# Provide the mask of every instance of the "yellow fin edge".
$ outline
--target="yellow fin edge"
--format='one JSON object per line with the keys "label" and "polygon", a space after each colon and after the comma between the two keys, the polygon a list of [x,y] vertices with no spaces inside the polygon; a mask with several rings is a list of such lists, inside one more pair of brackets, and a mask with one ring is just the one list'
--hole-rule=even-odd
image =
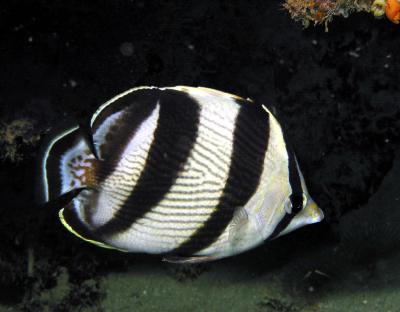
{"label": "yellow fin edge", "polygon": [[59,217],[61,222],[66,229],[76,236],[85,241],[93,244],[103,248],[117,250],[121,251],[126,252],[125,250],[119,249],[95,240],[88,239],[82,236],[71,227],[66,221],[63,215],[64,208],[60,210],[58,214]]}

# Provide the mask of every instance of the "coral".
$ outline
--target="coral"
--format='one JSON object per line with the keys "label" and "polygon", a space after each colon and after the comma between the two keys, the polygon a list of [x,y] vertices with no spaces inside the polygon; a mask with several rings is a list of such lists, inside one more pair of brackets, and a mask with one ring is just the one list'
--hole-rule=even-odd
{"label": "coral", "polygon": [[372,3],[371,8],[371,13],[375,16],[373,17],[379,18],[383,17],[385,13],[386,0],[376,0]]}
{"label": "coral", "polygon": [[34,123],[32,120],[25,118],[17,119],[8,122],[0,121],[0,143],[1,149],[0,158],[9,160],[13,162],[19,162],[23,160],[23,152],[20,150],[25,146],[35,146],[40,138],[40,134],[34,131]]}
{"label": "coral", "polygon": [[296,20],[300,20],[305,27],[309,26],[310,22],[314,22],[314,24],[325,23],[331,20],[337,9],[338,4],[331,0],[287,0],[283,6],[289,11],[292,17]]}
{"label": "coral", "polygon": [[386,3],[385,11],[387,18],[391,21],[396,24],[399,24],[400,22],[400,1],[398,0],[387,0]]}
{"label": "coral", "polygon": [[105,292],[101,290],[100,279],[89,279],[76,283],[71,282],[68,269],[64,267],[60,267],[58,271],[53,273],[54,282],[47,285],[39,278],[36,279],[31,288],[30,295],[26,295],[25,297],[18,306],[20,311],[53,311],[57,312],[84,311],[86,307],[90,311],[103,311],[100,305],[105,296]]}
{"label": "coral", "polygon": [[286,0],[282,7],[288,10],[294,20],[301,21],[306,28],[310,23],[317,24],[325,24],[327,30],[327,24],[331,21],[334,16],[341,16],[346,17],[351,13],[357,11],[362,11],[371,12],[375,15],[381,15],[377,10],[377,6],[372,4],[377,1],[371,0]]}

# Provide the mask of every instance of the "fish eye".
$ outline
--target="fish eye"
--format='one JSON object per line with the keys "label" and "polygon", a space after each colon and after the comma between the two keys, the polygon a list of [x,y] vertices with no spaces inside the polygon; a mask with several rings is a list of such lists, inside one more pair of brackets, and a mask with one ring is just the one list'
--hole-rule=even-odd
{"label": "fish eye", "polygon": [[[290,206],[288,208],[290,207],[289,213],[296,212],[294,213],[298,213],[304,206],[304,192],[302,195],[298,194],[294,194],[292,193],[289,197]],[[288,211],[287,209],[286,211]],[[285,208],[286,210],[286,207]]]}
{"label": "fish eye", "polygon": [[293,210],[293,205],[292,200],[295,204],[298,203],[297,208],[297,210],[295,206],[295,211],[300,211],[300,210],[305,208],[307,204],[308,200],[308,198],[306,194],[304,192],[302,195],[302,206],[300,209],[300,203],[298,202],[299,196],[295,196],[293,195],[289,196],[285,202],[284,207],[286,213],[291,214]]}
{"label": "fish eye", "polygon": [[[290,214],[294,211],[297,212],[304,208],[306,206],[307,202],[307,197],[303,192],[302,197],[302,202],[300,202],[300,196],[294,195],[293,194],[288,197],[284,204],[284,208],[286,212],[286,213]],[[294,208],[293,206],[294,204]]]}

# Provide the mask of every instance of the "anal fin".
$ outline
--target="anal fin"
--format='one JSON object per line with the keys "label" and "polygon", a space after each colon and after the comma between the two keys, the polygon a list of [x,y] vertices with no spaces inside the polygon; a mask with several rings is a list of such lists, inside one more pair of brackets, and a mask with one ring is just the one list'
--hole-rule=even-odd
{"label": "anal fin", "polygon": [[59,217],[61,222],[66,229],[76,236],[85,241],[106,249],[118,249],[114,247],[107,244],[103,242],[97,237],[93,233],[86,225],[79,216],[74,208],[74,204],[73,200],[70,204],[63,208],[59,212]]}
{"label": "anal fin", "polygon": [[216,260],[218,258],[216,258],[212,256],[191,256],[187,257],[175,256],[169,255],[171,256],[167,256],[163,257],[162,261],[171,263],[180,264],[191,264],[202,263]]}

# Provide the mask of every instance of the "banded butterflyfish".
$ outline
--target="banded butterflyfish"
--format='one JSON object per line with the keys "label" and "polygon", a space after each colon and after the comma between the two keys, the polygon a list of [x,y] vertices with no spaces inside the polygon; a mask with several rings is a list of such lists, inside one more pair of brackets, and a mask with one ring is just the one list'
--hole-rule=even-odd
{"label": "banded butterflyfish", "polygon": [[287,144],[281,126],[268,109],[247,99],[212,89],[180,86],[164,88],[141,87],[128,90],[100,106],[91,118],[88,127],[72,126],[51,137],[45,148],[40,163],[44,202],[53,201],[60,197],[69,198],[58,213],[62,224],[78,237],[101,246],[125,251],[162,254],[165,260],[175,262],[197,262],[213,260],[238,254],[259,245],[266,240],[274,238],[323,219],[323,214],[309,195],[295,156]]}

